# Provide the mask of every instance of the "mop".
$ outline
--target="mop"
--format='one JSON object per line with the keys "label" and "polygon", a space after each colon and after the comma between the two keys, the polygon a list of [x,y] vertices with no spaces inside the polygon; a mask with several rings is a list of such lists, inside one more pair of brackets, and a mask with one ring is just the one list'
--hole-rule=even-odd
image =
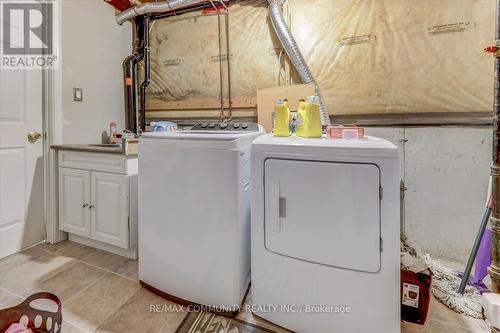
{"label": "mop", "polygon": [[[481,293],[490,291],[483,282],[484,277],[487,275],[487,269],[491,262],[491,230],[487,228],[488,221],[491,214],[491,194],[489,193],[482,222],[475,241],[468,261],[464,273],[459,273],[462,279],[458,292],[463,295],[466,285],[468,284],[473,286],[481,292]],[[475,260],[475,272],[474,276],[470,277],[471,270],[474,263]],[[490,179],[490,186],[491,184],[491,177]]]}
{"label": "mop", "polygon": [[[491,231],[487,227],[488,222],[491,210],[491,177],[488,187],[487,202],[481,225],[473,247],[464,273],[458,272],[441,264],[438,260],[433,259],[429,254],[422,255],[421,251],[415,246],[410,245],[408,242],[403,242],[402,249],[417,257],[422,258],[426,263],[433,273],[433,278],[432,293],[440,302],[459,313],[472,317],[482,319],[481,293],[489,291],[482,281],[487,274],[487,269],[491,261]],[[471,270],[475,260],[476,262],[474,276],[470,277]]]}
{"label": "mop", "polygon": [[455,311],[471,317],[482,319],[482,313],[481,294],[475,287],[468,285],[464,288],[464,293],[462,294],[458,293],[459,286],[462,280],[455,270],[445,266],[435,259],[431,258],[429,254],[427,254],[423,257],[427,264],[434,274],[433,279],[432,293],[439,301]]}
{"label": "mop", "polygon": [[475,318],[482,318],[481,295],[477,289],[471,286],[467,285],[463,295],[458,293],[458,289],[461,282],[461,278],[456,271],[444,265],[437,260],[432,258],[429,254],[423,254],[418,247],[405,239],[402,244],[402,251],[411,253],[411,255],[424,260],[427,265],[433,274],[432,279],[432,293],[440,302],[457,312]]}

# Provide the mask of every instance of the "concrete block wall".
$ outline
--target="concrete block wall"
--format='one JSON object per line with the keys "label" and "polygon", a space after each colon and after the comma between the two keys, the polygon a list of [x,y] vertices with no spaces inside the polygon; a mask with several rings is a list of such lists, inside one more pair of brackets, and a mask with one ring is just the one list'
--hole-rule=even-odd
{"label": "concrete block wall", "polygon": [[430,127],[367,127],[367,134],[391,140],[400,150],[400,169],[402,178],[406,186],[403,217],[403,228],[408,239],[416,242],[422,250],[439,259],[465,264],[482,217],[487,193],[492,144],[492,128],[488,127],[428,126]]}

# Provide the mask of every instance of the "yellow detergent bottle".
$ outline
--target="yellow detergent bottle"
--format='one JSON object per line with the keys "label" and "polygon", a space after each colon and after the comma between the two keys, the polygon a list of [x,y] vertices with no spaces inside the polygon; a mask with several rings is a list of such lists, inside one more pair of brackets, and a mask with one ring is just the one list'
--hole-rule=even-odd
{"label": "yellow detergent bottle", "polygon": [[300,99],[299,102],[299,107],[297,111],[296,122],[296,135],[299,136],[304,136],[305,128],[304,119],[305,121],[306,115],[306,103],[304,99]]}
{"label": "yellow detergent bottle", "polygon": [[285,137],[291,135],[290,122],[290,118],[291,116],[290,111],[287,105],[287,100],[283,99],[278,99],[274,112],[273,128],[273,132],[274,136],[281,136]]}
{"label": "yellow detergent bottle", "polygon": [[297,136],[311,138],[318,138],[322,136],[322,126],[320,114],[319,98],[316,96],[309,96],[307,99],[307,103],[305,103],[305,109],[301,111],[301,107],[299,102],[299,114],[298,118],[300,118],[300,124],[298,119],[297,123],[297,130],[296,132]]}

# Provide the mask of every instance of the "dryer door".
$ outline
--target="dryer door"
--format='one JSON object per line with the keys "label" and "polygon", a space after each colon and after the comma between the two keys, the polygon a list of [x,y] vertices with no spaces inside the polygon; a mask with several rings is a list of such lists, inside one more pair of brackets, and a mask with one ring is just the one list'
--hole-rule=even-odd
{"label": "dryer door", "polygon": [[265,163],[265,244],[268,251],[303,260],[326,265],[369,272],[378,272],[380,267],[380,169],[374,164],[344,163],[337,162],[267,159]]}

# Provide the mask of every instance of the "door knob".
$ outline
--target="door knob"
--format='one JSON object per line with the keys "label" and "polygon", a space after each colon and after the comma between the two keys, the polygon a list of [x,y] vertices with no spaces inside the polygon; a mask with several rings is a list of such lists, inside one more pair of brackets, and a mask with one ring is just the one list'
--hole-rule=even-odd
{"label": "door knob", "polygon": [[38,141],[42,136],[39,132],[34,131],[30,131],[27,136],[29,144],[30,143],[34,143]]}

